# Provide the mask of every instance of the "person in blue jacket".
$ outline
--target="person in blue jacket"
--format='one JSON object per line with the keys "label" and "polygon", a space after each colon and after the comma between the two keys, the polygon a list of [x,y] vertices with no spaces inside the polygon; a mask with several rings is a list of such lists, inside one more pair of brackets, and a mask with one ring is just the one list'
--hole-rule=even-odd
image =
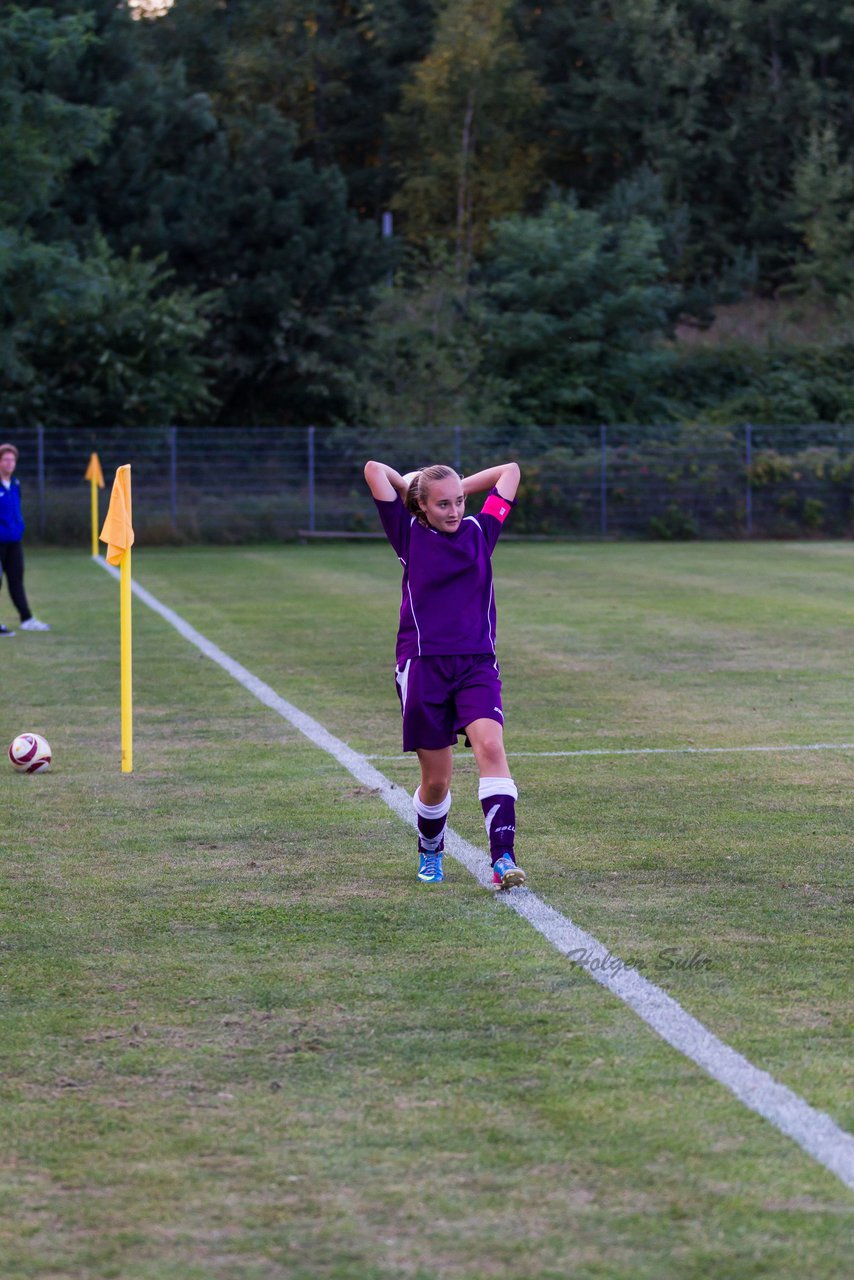
{"label": "person in blue jacket", "polygon": [[[32,616],[24,588],[24,563],[22,541],[25,526],[22,515],[19,482],[13,477],[18,457],[18,449],[10,443],[2,443],[0,447],[0,584],[4,573],[7,579],[9,593],[21,619],[21,629],[29,631],[50,631],[50,625]],[[14,631],[0,624],[0,637],[15,635]]]}

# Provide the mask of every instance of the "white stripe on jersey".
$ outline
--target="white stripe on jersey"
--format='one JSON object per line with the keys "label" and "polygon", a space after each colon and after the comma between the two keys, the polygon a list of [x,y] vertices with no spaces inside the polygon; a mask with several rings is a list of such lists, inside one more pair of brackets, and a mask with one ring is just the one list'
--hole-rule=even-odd
{"label": "white stripe on jersey", "polygon": [[411,583],[407,581],[407,590],[409,598],[413,621],[416,627],[418,646],[418,656],[421,656],[420,628],[419,628],[415,611],[411,588]]}
{"label": "white stripe on jersey", "polygon": [[[493,654],[496,654],[495,642],[496,636],[490,625],[490,620],[489,616],[494,594],[494,580],[490,580],[490,594],[487,606],[487,631],[489,635]],[[487,537],[479,520],[476,516],[467,516],[463,519],[472,521],[480,531],[482,536]]]}
{"label": "white stripe on jersey", "polygon": [[490,639],[493,654],[496,654],[495,642],[496,638],[495,632],[490,625],[490,615],[494,594],[494,579],[490,581],[490,589],[489,600],[487,606],[487,629]]}

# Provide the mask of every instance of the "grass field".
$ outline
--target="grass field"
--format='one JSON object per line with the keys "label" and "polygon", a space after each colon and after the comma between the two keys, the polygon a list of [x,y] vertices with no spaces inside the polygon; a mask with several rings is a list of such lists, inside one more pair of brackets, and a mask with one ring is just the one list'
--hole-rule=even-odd
{"label": "grass field", "polygon": [[[563,1280],[654,1280],[839,1277],[850,1275],[854,1196],[830,1173],[676,1051],[452,862],[444,886],[417,885],[412,834],[378,799],[143,606],[135,605],[136,773],[119,773],[117,585],[82,553],[28,552],[28,585],[34,606],[56,629],[2,641],[2,742],[31,727],[53,744],[54,771],[33,778],[2,771],[0,1274],[54,1280]],[[519,792],[519,854],[534,891],[650,977],[731,1046],[852,1132],[852,750],[809,752],[511,757]],[[854,742],[854,547],[847,544],[528,545],[508,542],[495,555],[510,752]],[[391,673],[400,566],[385,545],[146,551],[135,554],[137,580],[227,652],[361,753],[399,755],[399,720]],[[473,765],[461,751],[451,821],[463,837],[485,845]],[[376,767],[410,791],[418,779],[411,759],[379,759]],[[4,589],[0,618],[13,622]]]}

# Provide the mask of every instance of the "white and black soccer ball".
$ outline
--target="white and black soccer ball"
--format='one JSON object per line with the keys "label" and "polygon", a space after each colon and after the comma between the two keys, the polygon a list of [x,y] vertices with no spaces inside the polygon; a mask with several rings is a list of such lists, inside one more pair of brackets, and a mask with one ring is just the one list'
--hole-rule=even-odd
{"label": "white and black soccer ball", "polygon": [[30,732],[24,732],[15,737],[8,749],[8,756],[11,763],[16,770],[23,773],[32,773],[43,772],[50,768],[52,756],[50,745],[42,735]]}

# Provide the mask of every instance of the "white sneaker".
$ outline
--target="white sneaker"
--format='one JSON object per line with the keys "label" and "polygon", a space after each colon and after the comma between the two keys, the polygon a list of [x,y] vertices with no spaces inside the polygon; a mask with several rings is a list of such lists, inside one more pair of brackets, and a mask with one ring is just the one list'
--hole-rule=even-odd
{"label": "white sneaker", "polygon": [[50,625],[34,617],[32,617],[27,620],[20,623],[20,630],[46,632],[51,630]]}

